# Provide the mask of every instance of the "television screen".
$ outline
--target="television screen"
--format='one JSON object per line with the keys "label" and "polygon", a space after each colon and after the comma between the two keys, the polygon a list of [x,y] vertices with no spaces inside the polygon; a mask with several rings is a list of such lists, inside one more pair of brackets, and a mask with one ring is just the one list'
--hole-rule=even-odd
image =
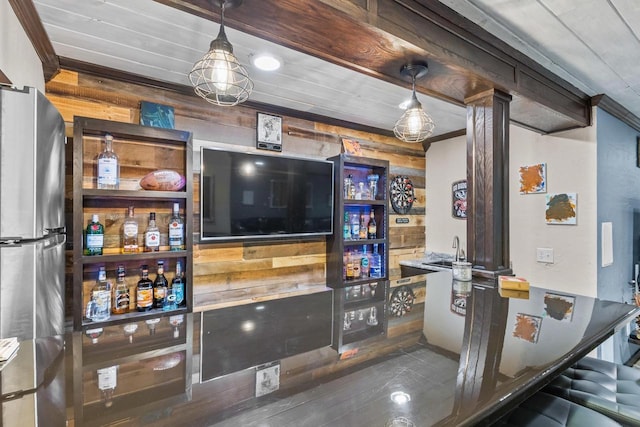
{"label": "television screen", "polygon": [[255,153],[235,152],[203,147],[201,153],[201,211],[201,241],[298,236],[326,235],[332,233],[333,215],[333,163],[325,160],[315,160]]}

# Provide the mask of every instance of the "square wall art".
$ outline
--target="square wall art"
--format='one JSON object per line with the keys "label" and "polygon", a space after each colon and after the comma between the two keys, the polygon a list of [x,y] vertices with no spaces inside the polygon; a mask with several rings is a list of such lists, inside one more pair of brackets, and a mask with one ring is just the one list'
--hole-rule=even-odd
{"label": "square wall art", "polygon": [[525,194],[546,193],[547,189],[546,176],[546,163],[542,163],[530,166],[522,166],[519,168],[520,186],[520,194]]}
{"label": "square wall art", "polygon": [[542,322],[542,317],[522,313],[518,313],[515,320],[513,335],[515,337],[531,343],[537,343]]}
{"label": "square wall art", "polygon": [[561,193],[559,194],[550,194],[546,196],[546,206],[545,215],[547,224],[577,225],[577,193]]}

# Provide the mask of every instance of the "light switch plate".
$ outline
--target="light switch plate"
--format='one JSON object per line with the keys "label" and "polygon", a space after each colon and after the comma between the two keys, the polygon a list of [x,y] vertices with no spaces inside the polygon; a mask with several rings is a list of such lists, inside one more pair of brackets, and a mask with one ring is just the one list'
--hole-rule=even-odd
{"label": "light switch plate", "polygon": [[536,251],[536,261],[541,263],[552,264],[554,263],[554,257],[553,248],[537,248]]}

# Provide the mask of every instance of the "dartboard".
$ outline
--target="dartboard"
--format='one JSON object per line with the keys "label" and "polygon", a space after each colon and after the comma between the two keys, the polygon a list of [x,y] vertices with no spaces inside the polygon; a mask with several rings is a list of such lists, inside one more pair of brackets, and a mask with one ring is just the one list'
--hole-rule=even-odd
{"label": "dartboard", "polygon": [[415,298],[412,290],[407,286],[400,286],[393,291],[390,300],[390,310],[391,314],[397,317],[401,317],[411,311]]}
{"label": "dartboard", "polygon": [[390,192],[391,204],[394,211],[399,214],[407,214],[411,209],[415,199],[413,185],[410,179],[405,176],[397,176],[391,181],[390,188]]}

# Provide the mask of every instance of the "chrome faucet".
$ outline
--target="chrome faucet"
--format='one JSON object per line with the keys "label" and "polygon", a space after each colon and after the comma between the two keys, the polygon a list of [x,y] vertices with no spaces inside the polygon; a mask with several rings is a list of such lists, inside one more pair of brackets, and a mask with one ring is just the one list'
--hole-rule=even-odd
{"label": "chrome faucet", "polygon": [[459,237],[456,235],[455,234],[453,241],[452,249],[453,248],[457,249],[456,250],[454,261],[458,262],[459,260],[460,262],[460,246]]}

